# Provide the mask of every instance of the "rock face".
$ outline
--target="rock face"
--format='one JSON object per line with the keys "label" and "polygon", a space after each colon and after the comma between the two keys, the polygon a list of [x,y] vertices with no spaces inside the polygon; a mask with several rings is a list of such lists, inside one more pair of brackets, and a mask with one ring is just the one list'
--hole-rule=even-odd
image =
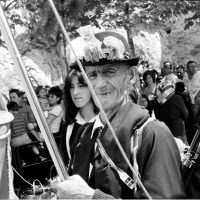
{"label": "rock face", "polygon": [[[22,60],[24,64],[25,69],[27,72],[33,86],[34,87],[41,85],[47,85],[51,86],[55,85],[59,85],[63,83],[63,80],[66,75],[66,66],[64,66],[63,58],[61,54],[63,51],[59,48],[59,44],[54,48],[49,48],[47,49],[42,46],[36,46],[35,44],[31,44],[30,40],[28,38],[24,33],[16,37],[16,43],[19,51],[22,56]],[[20,76],[18,67],[14,64],[9,52],[6,48],[0,46],[0,91],[7,96],[8,90],[12,88],[16,88],[24,91],[23,82]]]}
{"label": "rock face", "polygon": [[153,68],[159,69],[163,66],[163,62],[169,60],[173,65],[186,64],[190,60],[195,60],[200,64],[200,43],[199,45],[200,37],[200,27],[197,25],[195,25],[188,30],[184,31],[184,20],[186,16],[180,16],[173,19],[173,23],[172,23],[167,26],[163,28],[155,27],[146,27],[142,24],[138,25],[139,26],[133,28],[132,33],[133,31],[133,41],[135,45],[136,54],[140,55],[143,60],[147,60]]}
{"label": "rock face", "polygon": [[[184,31],[184,21],[185,15],[174,19],[172,24],[165,27],[147,27],[142,24],[140,24],[132,29],[133,41],[135,46],[136,54],[140,56],[144,60],[148,61],[153,68],[160,69],[162,66],[164,61],[168,60],[173,64],[186,64],[190,60],[195,60],[200,64],[200,29],[197,25],[192,27],[188,30]],[[63,60],[63,49],[61,43],[53,47],[47,47],[41,42],[34,41],[34,44],[25,34],[21,34],[16,37],[16,42],[22,57],[30,78],[32,82],[33,86],[42,85],[58,85],[62,83],[67,72],[66,64]],[[16,72],[16,68],[11,59],[8,51],[4,48],[0,46],[0,89],[6,93],[11,88],[18,88],[23,89],[23,86]]]}

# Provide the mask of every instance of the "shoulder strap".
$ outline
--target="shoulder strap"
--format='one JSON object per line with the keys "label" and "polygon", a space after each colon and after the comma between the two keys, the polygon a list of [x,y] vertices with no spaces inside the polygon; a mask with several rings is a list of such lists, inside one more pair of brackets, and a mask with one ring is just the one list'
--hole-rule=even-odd
{"label": "shoulder strap", "polygon": [[150,117],[139,127],[141,128],[136,129],[134,134],[132,135],[131,140],[131,153],[133,162],[133,166],[138,175],[139,176],[140,176],[139,172],[139,168],[136,157],[137,156],[137,152],[141,145],[142,141],[142,135],[143,129],[149,122],[154,120],[154,118]]}

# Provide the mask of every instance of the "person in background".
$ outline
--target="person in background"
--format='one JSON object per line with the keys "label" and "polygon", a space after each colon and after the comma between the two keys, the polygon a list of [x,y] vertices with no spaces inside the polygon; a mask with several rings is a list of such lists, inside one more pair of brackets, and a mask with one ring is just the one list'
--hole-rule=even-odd
{"label": "person in background", "polygon": [[172,72],[172,66],[169,61],[165,61],[163,64],[163,67],[161,69],[161,73],[162,77],[167,76],[165,75],[170,75]]}
{"label": "person in background", "polygon": [[[139,128],[143,124],[144,126],[141,131],[141,143],[138,147],[137,155],[133,160],[137,161],[139,175],[144,186],[148,192],[152,199],[165,199],[184,198],[184,193],[181,174],[181,163],[180,154],[176,143],[170,131],[164,123],[157,120],[146,122],[149,117],[147,110],[127,100],[128,90],[128,85],[130,81],[130,67],[137,65],[139,58],[130,56],[130,51],[125,38],[120,34],[113,31],[105,32],[101,32],[94,34],[90,26],[82,27],[78,30],[83,40],[83,50],[84,54],[82,60],[85,71],[104,110],[128,159],[131,161],[132,156],[131,151],[131,137],[134,133],[133,128]],[[58,197],[62,199],[72,198],[81,199],[108,199],[112,198],[129,199],[139,198],[143,199],[148,196],[140,187],[134,188],[132,173],[124,159],[107,125],[103,113],[100,112],[94,123],[85,124],[79,128],[81,135],[79,142],[76,146],[74,152],[74,158],[72,167],[74,175],[65,181],[52,183],[52,188],[57,190]],[[70,66],[78,69],[77,62]],[[116,167],[109,167],[111,162]],[[124,178],[124,175],[129,176],[129,178]],[[107,157],[103,152],[103,148],[107,155]]]}
{"label": "person in background", "polygon": [[181,81],[176,83],[175,93],[179,95],[183,98],[184,102],[189,113],[187,121],[185,122],[186,134],[189,145],[190,145],[193,139],[197,129],[198,129],[198,123],[194,115],[192,108],[190,97],[186,87],[185,88],[184,82]]}
{"label": "person in background", "polygon": [[152,114],[153,109],[152,106],[152,102],[150,101],[149,100],[147,96],[143,94],[144,95],[141,95],[140,99],[138,104],[142,106],[143,107],[148,110],[150,117]]}
{"label": "person in background", "polygon": [[[15,102],[9,102],[7,105],[8,111],[12,113],[14,116],[14,120],[10,123],[11,129],[11,144],[13,147],[17,147],[22,146],[27,144],[31,144],[34,140],[36,140],[40,141],[40,137],[38,135],[34,130],[30,130],[28,127],[28,122],[25,116],[20,113],[19,110],[19,105]],[[29,145],[36,156],[36,160],[39,161],[43,161],[47,159],[41,155],[36,145],[33,144],[34,145]],[[22,165],[24,165],[26,164],[23,159]]]}
{"label": "person in background", "polygon": [[156,94],[157,98],[153,101],[153,107],[156,119],[157,119],[164,122],[169,128],[174,137],[176,137],[180,139],[186,144],[188,144],[186,133],[185,124],[188,118],[188,110],[186,106],[183,98],[179,95],[175,93],[175,89],[172,84],[170,80],[167,79],[167,77],[164,77],[160,84],[159,83],[156,90]]}
{"label": "person in background", "polygon": [[177,65],[176,67],[176,71],[175,71],[178,79],[183,80],[185,76],[185,69],[184,65]]}
{"label": "person in background", "polygon": [[38,98],[38,100],[44,113],[45,117],[49,116],[48,115],[48,111],[52,108],[49,107],[49,101],[47,95],[46,89],[42,86],[41,85],[37,87],[36,87],[35,91]]}
{"label": "person in background", "polygon": [[177,77],[173,72],[172,74],[173,70],[172,66],[169,61],[166,61],[165,63],[164,61],[163,68],[161,68],[161,74],[162,78],[167,77],[171,82],[174,88],[175,88],[175,84],[176,84],[178,78]]}
{"label": "person in background", "polygon": [[143,78],[145,85],[146,86],[142,89],[141,93],[147,96],[149,100],[150,101],[154,99],[156,86],[156,80],[154,72],[150,70],[148,70],[143,74]]}
{"label": "person in background", "polygon": [[187,64],[187,70],[188,78],[185,78],[183,81],[185,85],[188,90],[190,96],[193,112],[197,121],[200,122],[200,73],[199,68],[196,61],[188,61]]}
{"label": "person in background", "polygon": [[27,119],[29,123],[36,123],[36,122],[32,109],[31,111],[31,107],[27,105],[22,106],[21,104],[20,106],[20,100],[21,96],[20,95],[20,91],[17,89],[13,89],[9,90],[9,96],[10,102],[16,102],[19,106],[19,112],[23,114]]}
{"label": "person in background", "polygon": [[61,122],[63,114],[63,112],[62,108],[60,104],[62,99],[62,90],[57,86],[53,86],[49,91],[49,95],[48,99],[49,99],[50,110],[48,112],[47,122],[49,126],[51,133],[56,135],[59,134]]}
{"label": "person in background", "polygon": [[[98,109],[95,105],[93,101],[92,96],[86,83],[85,82],[83,77],[81,73],[73,69],[69,71],[67,76],[65,80],[64,91],[65,118],[65,123],[62,130],[61,148],[61,154],[65,163],[66,166],[69,166],[70,161],[73,156],[74,148],[76,144],[79,139],[79,135],[77,135],[77,131],[79,127],[88,122],[93,122],[95,119],[97,112],[98,114]],[[70,170],[69,168],[69,172],[70,174]]]}
{"label": "person in background", "polygon": [[49,90],[52,88],[48,85],[45,85],[44,88],[45,88],[47,97],[49,96]]}

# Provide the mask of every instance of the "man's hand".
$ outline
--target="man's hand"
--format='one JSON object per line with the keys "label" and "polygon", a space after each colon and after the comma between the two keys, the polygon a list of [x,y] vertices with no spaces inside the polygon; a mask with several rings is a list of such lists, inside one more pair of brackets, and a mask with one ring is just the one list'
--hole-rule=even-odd
{"label": "man's hand", "polygon": [[65,181],[61,182],[54,182],[51,184],[51,188],[57,190],[57,196],[61,199],[92,199],[93,193],[94,195],[95,190],[89,187],[87,183],[78,175],[74,175],[70,177]]}

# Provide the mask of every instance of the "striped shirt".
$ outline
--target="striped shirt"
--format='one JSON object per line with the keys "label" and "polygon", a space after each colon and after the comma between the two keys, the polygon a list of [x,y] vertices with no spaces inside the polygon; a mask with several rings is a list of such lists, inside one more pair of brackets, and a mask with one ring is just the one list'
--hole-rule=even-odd
{"label": "striped shirt", "polygon": [[27,121],[26,117],[21,113],[20,112],[16,113],[13,113],[14,117],[14,119],[11,123],[11,128],[12,138],[17,136],[26,134],[28,132],[27,127]]}

